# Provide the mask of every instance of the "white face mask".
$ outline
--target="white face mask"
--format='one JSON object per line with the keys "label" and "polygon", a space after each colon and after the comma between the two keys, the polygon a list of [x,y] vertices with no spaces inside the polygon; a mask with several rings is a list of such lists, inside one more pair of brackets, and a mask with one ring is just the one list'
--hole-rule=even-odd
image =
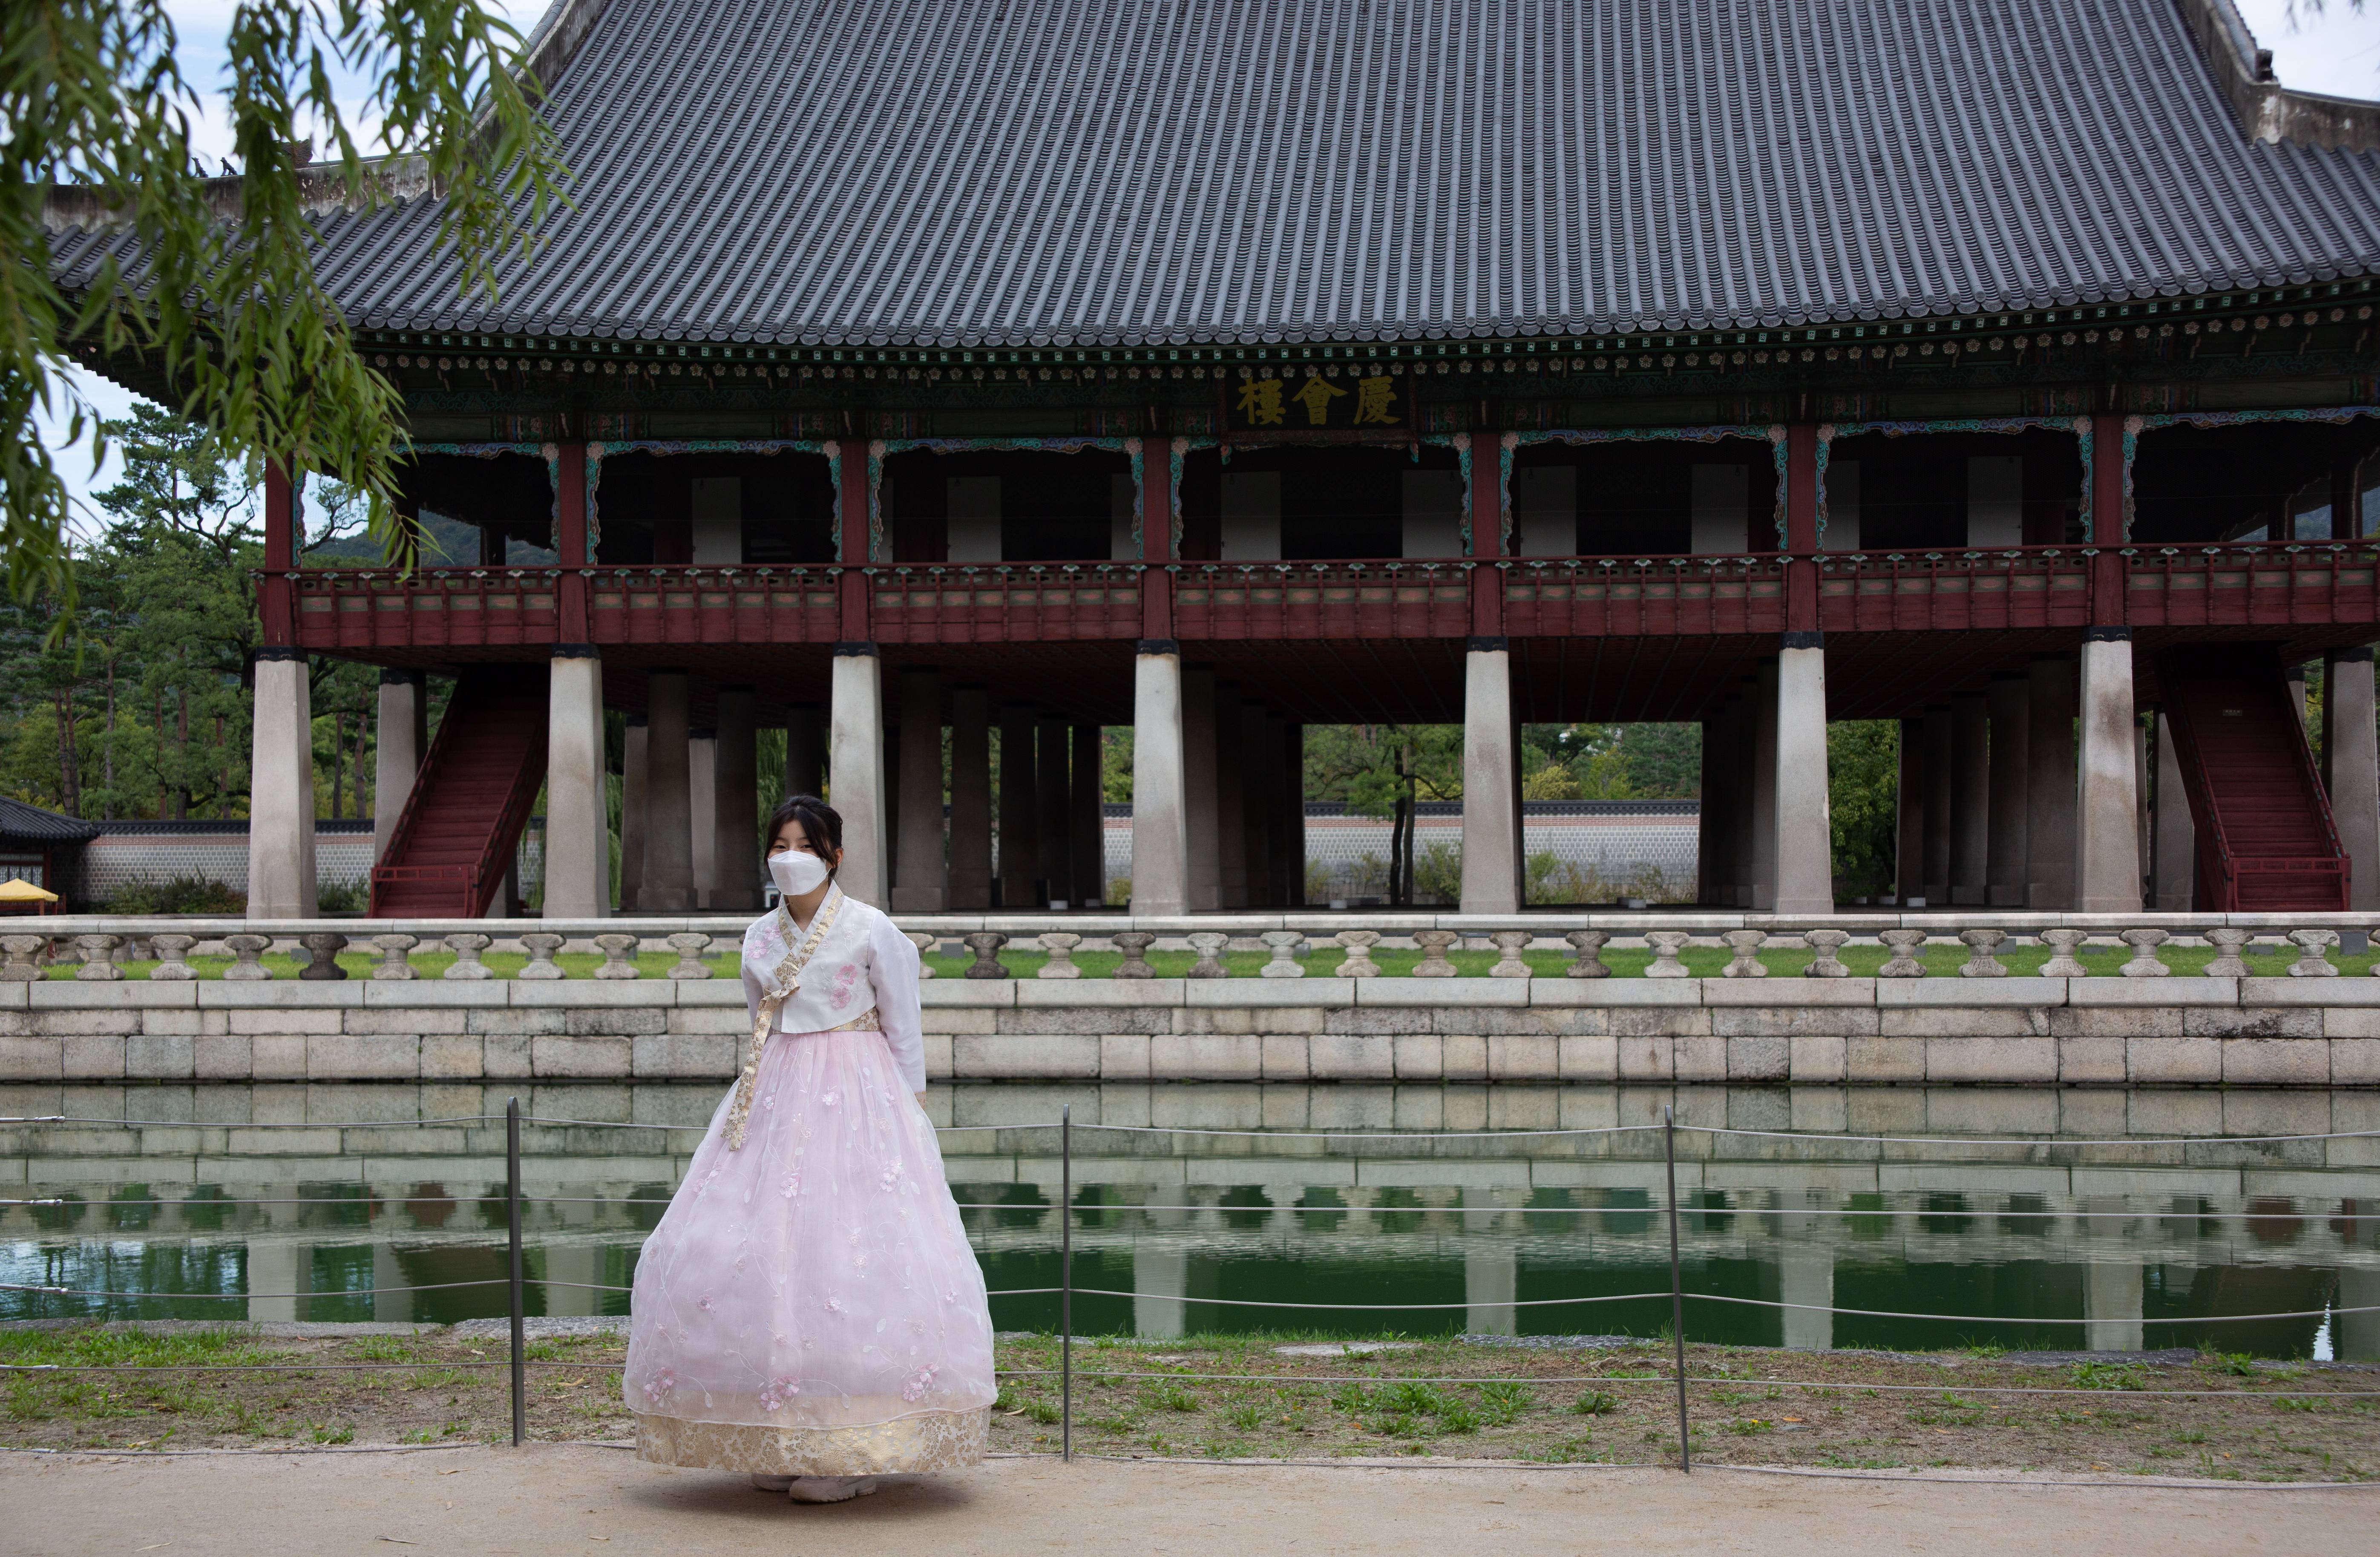
{"label": "white face mask", "polygon": [[771,857],[768,862],[769,874],[785,897],[799,897],[816,890],[828,881],[829,869],[825,861],[812,854],[793,850],[786,850]]}

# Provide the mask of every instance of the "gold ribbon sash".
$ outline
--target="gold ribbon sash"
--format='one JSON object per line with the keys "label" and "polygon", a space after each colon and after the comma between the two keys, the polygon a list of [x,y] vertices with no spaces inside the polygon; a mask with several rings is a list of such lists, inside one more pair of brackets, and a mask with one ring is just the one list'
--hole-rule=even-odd
{"label": "gold ribbon sash", "polygon": [[[831,888],[807,935],[772,971],[758,1005],[746,1060],[739,1074],[726,1124],[726,1138],[730,1150],[739,1150],[745,1142],[749,1108],[757,1083],[757,1071],[765,1043],[783,1004],[798,990],[801,975],[832,925],[844,897],[838,884]],[[795,929],[789,911],[781,899],[777,912],[785,942],[793,947]]]}

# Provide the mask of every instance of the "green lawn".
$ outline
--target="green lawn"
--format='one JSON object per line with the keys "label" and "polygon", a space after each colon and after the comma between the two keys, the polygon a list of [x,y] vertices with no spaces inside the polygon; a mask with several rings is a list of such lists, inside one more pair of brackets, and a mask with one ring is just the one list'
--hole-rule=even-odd
{"label": "green lawn", "polygon": [[[2283,976],[2299,954],[2285,943],[2261,942],[2245,953],[2248,964],[2258,975]],[[2035,976],[2050,953],[2039,944],[2004,946],[1999,956],[2013,977]],[[1732,956],[1725,947],[1688,947],[1680,958],[1696,976],[1718,977]],[[1922,955],[1930,977],[1956,977],[1970,954],[1961,946],[1931,946]],[[1087,979],[1111,978],[1123,960],[1121,953],[1085,946],[1073,958]],[[2164,947],[2161,959],[2177,974],[2201,973],[2215,954],[2210,947]],[[1652,960],[1649,951],[1606,948],[1602,958],[1616,978],[1641,977]],[[1874,976],[1888,955],[1881,945],[1845,946],[1840,957],[1854,975]],[[2131,954],[2127,947],[2084,947],[2080,957],[2095,975],[2114,977]],[[1001,953],[1000,962],[1017,978],[1033,978],[1047,962],[1047,953],[1011,946]],[[1147,959],[1159,977],[1184,977],[1197,959],[1193,952],[1151,951]],[[1347,954],[1337,946],[1318,942],[1303,964],[1309,977],[1331,977]],[[1759,960],[1776,976],[1800,975],[1812,958],[1809,951],[1764,951]],[[1449,958],[1462,976],[1484,977],[1500,957],[1493,950],[1451,952]],[[1420,953],[1374,948],[1372,956],[1386,977],[1410,976]],[[1228,952],[1222,959],[1231,978],[1256,978],[1270,955],[1265,952]],[[1523,957],[1538,978],[1560,978],[1572,958],[1567,953],[1532,951]],[[417,951],[409,961],[421,979],[440,979],[455,959],[444,951]],[[929,955],[924,959],[936,979],[962,979],[973,957]],[[497,978],[514,978],[528,960],[523,955],[489,952],[480,958]],[[644,953],[636,959],[643,979],[663,979],[677,960],[673,953]],[[570,979],[589,978],[603,960],[599,955],[564,955],[556,959]],[[370,979],[379,961],[373,954],[349,951],[337,959],[352,979]],[[740,967],[739,954],[730,951],[703,958],[715,979],[735,979]],[[2368,975],[2380,953],[2332,957],[2342,975]],[[234,961],[228,957],[192,957],[188,962],[203,979],[220,979]],[[277,979],[297,979],[300,962],[290,955],[268,955],[261,960]],[[146,979],[155,962],[120,964],[129,979]],[[73,979],[79,968],[69,964],[46,970],[51,979]]]}

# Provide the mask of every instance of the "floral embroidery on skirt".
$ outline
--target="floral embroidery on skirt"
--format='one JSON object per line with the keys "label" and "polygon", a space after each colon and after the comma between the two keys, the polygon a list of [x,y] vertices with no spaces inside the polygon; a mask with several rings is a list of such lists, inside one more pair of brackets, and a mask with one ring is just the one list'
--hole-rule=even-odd
{"label": "floral embroidery on skirt", "polygon": [[881,1035],[874,1030],[771,1036],[761,1056],[743,1148],[731,1150],[723,1137],[728,1104],[722,1101],[670,1207],[644,1247],[636,1273],[624,1396],[638,1417],[639,1454],[662,1463],[775,1474],[843,1475],[946,1469],[980,1460],[995,1387],[984,1281],[944,1178],[932,1126],[902,1083]]}

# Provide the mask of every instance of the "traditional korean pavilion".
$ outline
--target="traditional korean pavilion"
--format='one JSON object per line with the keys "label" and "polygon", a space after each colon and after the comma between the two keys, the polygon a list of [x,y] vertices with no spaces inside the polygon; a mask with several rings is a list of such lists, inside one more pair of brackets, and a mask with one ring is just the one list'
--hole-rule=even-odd
{"label": "traditional korean pavilion", "polygon": [[[1566,0],[558,0],[533,45],[574,198],[490,299],[464,293],[431,195],[321,217],[326,285],[411,411],[410,505],[478,527],[480,553],[403,571],[296,567],[292,480],[274,483],[256,695],[252,913],[312,910],[306,655],[383,665],[379,914],[482,912],[542,784],[549,916],[755,906],[754,752],[783,730],[791,787],[824,787],[848,821],[847,887],[900,913],[1099,901],[1098,732],[1134,728],[1133,910],[1161,915],[1301,901],[1303,726],[1384,719],[1463,727],[1463,909],[1520,907],[1518,724],[1584,720],[1702,723],[1702,901],[1794,915],[1832,909],[1826,722],[1901,720],[1901,899],[2086,911],[2380,906],[2380,802],[2370,643],[2380,632],[2369,456],[2380,435],[2380,106],[2286,90],[2227,0],[1922,0],[1885,6]],[[608,882],[603,711],[629,714],[622,897]],[[2326,771],[2317,771],[2288,676],[2325,662]],[[457,675],[453,708],[423,749],[420,675]],[[2149,726],[2164,781],[2150,870],[2143,808]],[[69,269],[121,239],[75,229],[57,239]],[[142,363],[101,366],[154,390]]]}

